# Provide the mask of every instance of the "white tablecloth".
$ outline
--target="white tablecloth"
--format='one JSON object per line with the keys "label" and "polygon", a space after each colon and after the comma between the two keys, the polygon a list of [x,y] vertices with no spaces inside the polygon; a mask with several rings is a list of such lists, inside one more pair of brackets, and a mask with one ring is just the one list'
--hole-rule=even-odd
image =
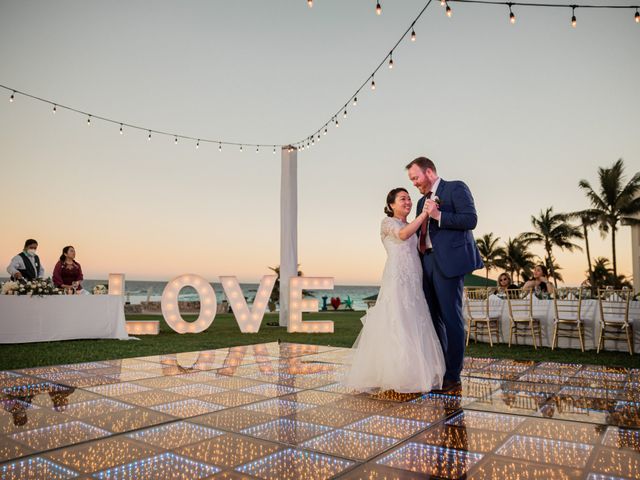
{"label": "white tablecloth", "polygon": [[[585,343],[585,350],[596,349],[600,328],[600,313],[597,299],[587,299],[582,302],[582,317],[584,321]],[[543,346],[551,346],[553,336],[554,318],[554,308],[552,300],[541,300],[533,298],[533,316],[541,321],[541,333]],[[494,295],[490,299],[490,316],[500,317],[501,342],[508,343],[509,339],[509,318],[507,301]],[[635,301],[630,303],[629,320],[633,325],[634,335],[634,352],[640,353],[640,302]],[[628,351],[626,340],[614,341],[608,339],[605,343],[605,350],[611,350]],[[558,341],[558,348],[580,348],[580,343],[576,335],[576,338],[568,338],[560,337]],[[531,337],[518,337],[518,343],[532,345]],[[488,342],[488,335],[478,336],[479,341]],[[474,340],[472,335],[470,342]]]}
{"label": "white tablecloth", "polygon": [[104,295],[86,296],[82,295],[68,296],[53,296],[37,297],[0,295],[0,343],[18,343],[81,339],[105,338],[126,340],[132,338],[127,335],[124,311],[124,297]]}

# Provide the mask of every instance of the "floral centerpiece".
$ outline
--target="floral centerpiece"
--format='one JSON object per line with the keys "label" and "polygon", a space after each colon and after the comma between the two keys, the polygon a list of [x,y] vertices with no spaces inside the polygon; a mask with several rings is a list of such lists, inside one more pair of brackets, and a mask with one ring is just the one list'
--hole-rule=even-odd
{"label": "floral centerpiece", "polygon": [[104,295],[108,294],[108,290],[107,286],[102,284],[98,284],[93,287],[92,292],[93,295]]}
{"label": "floral centerpiece", "polygon": [[60,295],[64,292],[55,286],[50,278],[47,279],[38,279],[24,282],[18,281],[8,281],[3,283],[1,289],[1,293],[5,295],[18,295],[41,296]]}

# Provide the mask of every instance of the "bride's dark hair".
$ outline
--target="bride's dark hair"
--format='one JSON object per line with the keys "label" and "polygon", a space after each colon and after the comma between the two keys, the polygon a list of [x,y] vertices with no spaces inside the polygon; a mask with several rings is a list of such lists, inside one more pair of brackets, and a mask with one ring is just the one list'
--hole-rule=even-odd
{"label": "bride's dark hair", "polygon": [[389,217],[393,217],[394,213],[391,206],[395,201],[398,193],[402,192],[409,193],[406,189],[402,187],[398,187],[393,189],[388,193],[386,201],[386,205],[384,209],[384,213]]}

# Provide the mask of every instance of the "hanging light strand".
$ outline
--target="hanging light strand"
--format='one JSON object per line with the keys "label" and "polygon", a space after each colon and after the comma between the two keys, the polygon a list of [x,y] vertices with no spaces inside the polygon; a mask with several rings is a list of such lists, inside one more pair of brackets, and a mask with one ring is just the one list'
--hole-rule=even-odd
{"label": "hanging light strand", "polygon": [[[234,142],[216,139],[206,139],[199,137],[191,136],[153,129],[146,127],[132,124],[91,113],[34,95],[0,84],[0,88],[4,89],[10,93],[10,102],[12,102],[19,96],[29,98],[49,105],[53,113],[57,114],[59,110],[64,110],[80,114],[86,118],[86,124],[92,126],[96,120],[116,125],[120,134],[124,134],[124,128],[141,131],[147,134],[147,139],[151,140],[152,134],[174,139],[174,143],[178,143],[178,140],[189,140],[195,142],[199,146],[203,143],[209,143],[216,144],[220,147],[224,145],[258,147],[272,147],[274,143],[267,143],[263,144],[251,143]],[[276,144],[276,146],[282,147],[283,145]]]}
{"label": "hanging light strand", "polygon": [[[373,71],[350,97],[347,102],[343,103],[339,109],[331,116],[329,121],[325,122],[322,127],[316,130],[313,135],[318,135],[322,133],[326,134],[326,125],[332,122],[351,104],[356,105],[358,101],[358,97],[366,86],[369,85],[371,90],[376,90],[375,74],[385,65],[392,68],[394,64],[392,58],[392,54],[404,39],[409,36],[411,39],[415,39],[415,25],[431,4],[433,0],[428,0],[424,6],[400,37],[390,51],[381,61]],[[293,145],[305,145],[305,140],[294,142]]]}

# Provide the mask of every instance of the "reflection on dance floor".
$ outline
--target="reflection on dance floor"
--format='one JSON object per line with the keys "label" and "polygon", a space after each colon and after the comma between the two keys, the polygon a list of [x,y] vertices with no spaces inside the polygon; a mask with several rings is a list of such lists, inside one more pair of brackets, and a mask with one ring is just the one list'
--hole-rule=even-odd
{"label": "reflection on dance floor", "polygon": [[573,479],[611,480],[640,478],[640,370],[571,364],[466,358],[462,390],[453,394],[402,395],[391,392],[355,394],[338,383],[350,362],[350,349],[309,345],[272,343],[197,352],[85,363],[0,372],[0,479],[44,478],[153,479],[314,479],[319,478],[372,479]]}

